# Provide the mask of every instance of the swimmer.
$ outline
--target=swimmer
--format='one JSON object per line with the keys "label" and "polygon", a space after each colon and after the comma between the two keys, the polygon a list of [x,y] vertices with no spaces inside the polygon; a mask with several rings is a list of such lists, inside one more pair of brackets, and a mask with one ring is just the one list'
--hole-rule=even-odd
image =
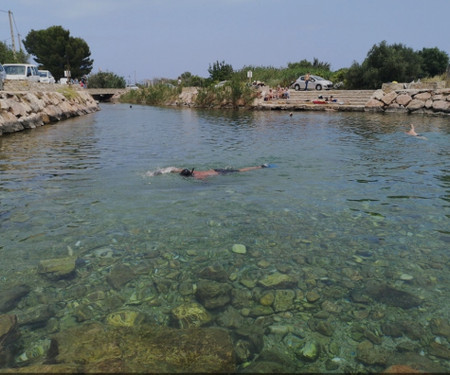
{"label": "swimmer", "polygon": [[171,170],[171,173],[178,173],[182,176],[187,177],[193,177],[197,179],[203,179],[207,177],[239,172],[245,172],[265,168],[272,167],[268,164],[264,164],[260,166],[247,167],[239,169],[212,169],[204,171],[195,171],[193,167],[192,169],[175,168]]}
{"label": "swimmer", "polygon": [[404,132],[408,135],[410,135],[421,139],[425,139],[426,140],[427,138],[417,133],[416,132],[413,124],[410,124],[410,130],[406,132]]}
{"label": "swimmer", "polygon": [[412,124],[410,124],[410,130],[406,132],[405,133],[412,136],[418,136],[418,135],[415,131],[414,125]]}

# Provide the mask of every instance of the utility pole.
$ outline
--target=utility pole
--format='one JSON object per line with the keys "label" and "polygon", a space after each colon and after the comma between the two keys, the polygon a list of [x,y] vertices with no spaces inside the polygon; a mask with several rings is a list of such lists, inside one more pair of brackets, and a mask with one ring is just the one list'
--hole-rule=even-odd
{"label": "utility pole", "polygon": [[20,33],[18,33],[18,37],[19,51],[22,52],[22,48],[21,37]]}
{"label": "utility pole", "polygon": [[15,58],[16,50],[15,41],[13,28],[12,17],[12,13],[9,9],[8,13],[9,17],[10,28],[12,43],[12,48],[14,56]]}

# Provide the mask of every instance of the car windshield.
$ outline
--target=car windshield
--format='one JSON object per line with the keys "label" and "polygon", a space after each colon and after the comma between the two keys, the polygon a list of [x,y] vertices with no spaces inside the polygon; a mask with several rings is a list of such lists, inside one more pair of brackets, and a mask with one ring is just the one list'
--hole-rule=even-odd
{"label": "car windshield", "polygon": [[21,65],[19,66],[4,66],[7,75],[25,75],[25,66]]}
{"label": "car windshield", "polygon": [[42,77],[47,77],[47,73],[45,72],[39,72],[39,75]]}
{"label": "car windshield", "polygon": [[316,80],[325,80],[325,79],[319,76],[314,75],[310,76]]}

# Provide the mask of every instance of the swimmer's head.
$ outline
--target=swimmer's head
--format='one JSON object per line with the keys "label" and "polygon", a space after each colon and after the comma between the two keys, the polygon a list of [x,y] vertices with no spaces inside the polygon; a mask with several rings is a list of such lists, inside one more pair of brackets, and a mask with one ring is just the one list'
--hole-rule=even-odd
{"label": "swimmer's head", "polygon": [[181,176],[189,177],[193,175],[194,169],[193,167],[192,170],[187,169],[183,169],[180,173]]}

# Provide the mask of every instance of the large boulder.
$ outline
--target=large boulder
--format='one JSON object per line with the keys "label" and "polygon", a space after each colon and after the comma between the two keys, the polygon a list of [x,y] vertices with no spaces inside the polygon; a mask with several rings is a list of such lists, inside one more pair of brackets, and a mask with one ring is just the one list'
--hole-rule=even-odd
{"label": "large boulder", "polygon": [[215,373],[222,372],[234,372],[236,368],[232,343],[230,336],[225,330],[214,328],[175,329],[160,326],[118,327],[104,326],[98,323],[92,323],[87,325],[75,327],[59,333],[54,338],[53,349],[49,356],[50,363],[57,363],[68,366],[78,365],[80,372],[150,372],[155,373],[172,372],[196,373],[203,372]]}
{"label": "large boulder", "polygon": [[414,99],[407,105],[407,109],[410,111],[414,111],[423,108],[425,105],[425,101],[418,99]]}

